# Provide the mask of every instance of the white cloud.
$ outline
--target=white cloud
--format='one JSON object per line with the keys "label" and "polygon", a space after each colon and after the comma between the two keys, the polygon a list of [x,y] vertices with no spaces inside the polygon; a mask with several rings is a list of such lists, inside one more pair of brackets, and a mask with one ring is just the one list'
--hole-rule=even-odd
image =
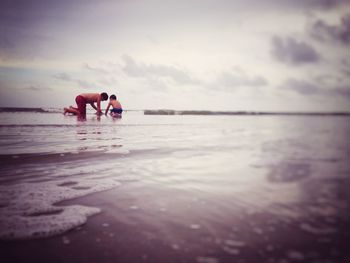
{"label": "white cloud", "polygon": [[216,79],[214,83],[211,84],[212,87],[217,87],[215,88],[229,91],[233,91],[239,88],[243,87],[248,88],[246,87],[254,88],[258,87],[265,86],[269,83],[268,82],[264,77],[255,75],[249,75],[245,72],[243,70],[239,69],[235,69],[230,71],[224,71],[220,73],[219,74]]}
{"label": "white cloud", "polygon": [[190,84],[198,84],[199,82],[190,76],[185,70],[178,67],[166,65],[153,64],[137,63],[132,57],[127,55],[123,55],[122,58],[124,62],[123,71],[128,75],[132,77],[140,77],[144,78],[151,77],[155,77],[159,79],[164,78],[170,78],[174,83],[179,85]]}
{"label": "white cloud", "polygon": [[98,89],[98,85],[95,82],[83,79],[77,78],[72,77],[66,73],[60,73],[53,76],[53,78],[54,78],[61,81],[68,82],[68,83],[78,85],[80,88],[85,89],[89,89],[94,90]]}

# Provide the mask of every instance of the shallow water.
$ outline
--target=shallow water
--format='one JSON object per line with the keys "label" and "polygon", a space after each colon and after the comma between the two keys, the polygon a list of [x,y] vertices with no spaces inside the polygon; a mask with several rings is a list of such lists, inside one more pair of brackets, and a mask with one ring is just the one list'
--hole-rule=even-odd
{"label": "shallow water", "polygon": [[[122,120],[89,114],[86,121],[79,121],[75,116],[64,116],[58,113],[0,112],[0,161],[1,165],[0,188],[0,239],[29,239],[57,235],[83,224],[93,215],[108,207],[97,207],[93,205],[56,205],[60,202],[114,188],[117,193],[119,187],[125,185],[136,191],[129,194],[134,202],[128,209],[138,212],[118,214],[118,219],[131,227],[136,224],[157,230],[169,243],[173,250],[192,249],[210,244],[209,255],[198,255],[197,262],[217,262],[215,245],[228,255],[233,256],[245,255],[245,250],[259,244],[263,247],[263,254],[276,250],[280,241],[276,236],[276,231],[305,235],[314,242],[330,244],[331,250],[326,253],[329,259],[349,257],[340,249],[336,250],[336,239],[342,244],[350,239],[345,232],[349,232],[350,140],[350,118],[345,116],[165,116],[147,115],[137,111],[124,113]],[[319,251],[298,251],[288,248],[280,260],[315,260],[323,254]]]}

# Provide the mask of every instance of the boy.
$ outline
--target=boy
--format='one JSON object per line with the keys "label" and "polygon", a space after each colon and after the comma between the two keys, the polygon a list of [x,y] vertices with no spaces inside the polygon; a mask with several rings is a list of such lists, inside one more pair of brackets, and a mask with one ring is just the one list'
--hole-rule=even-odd
{"label": "boy", "polygon": [[121,117],[122,111],[122,107],[120,103],[117,99],[117,98],[114,94],[110,96],[110,100],[105,112],[105,114],[106,116],[109,109],[111,105],[112,107],[112,108],[110,112],[110,115],[114,117]]}
{"label": "boy", "polygon": [[[100,94],[96,93],[85,93],[78,95],[75,99],[76,103],[78,107],[76,108],[71,106],[68,108],[64,108],[64,114],[69,113],[80,116],[85,116],[86,114],[86,104],[89,104],[88,103],[97,111],[96,114],[102,114],[101,107],[101,101],[106,101],[108,98],[108,94],[104,92]],[[97,107],[95,106],[95,102],[97,103]]]}

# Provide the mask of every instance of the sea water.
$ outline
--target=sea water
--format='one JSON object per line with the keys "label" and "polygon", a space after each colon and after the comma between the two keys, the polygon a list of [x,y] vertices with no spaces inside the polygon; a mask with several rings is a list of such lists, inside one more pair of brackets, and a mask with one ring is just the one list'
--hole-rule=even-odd
{"label": "sea water", "polygon": [[[232,233],[223,239],[219,229],[236,216],[242,219],[268,214],[270,219],[268,226],[261,227],[257,221],[250,224],[249,231],[258,236],[277,229],[277,222],[294,223],[301,232],[316,236],[317,240],[326,241],[339,232],[349,230],[350,142],[350,118],[346,116],[173,116],[143,115],[143,111],[127,111],[118,119],[107,116],[99,117],[90,112],[84,121],[52,110],[48,112],[0,112],[0,240],[30,239],[58,235],[83,224],[93,215],[101,212],[101,208],[87,205],[60,205],[60,202],[109,190],[117,191],[120,186],[128,184],[147,185],[156,185],[162,192],[156,200],[148,200],[150,196],[139,187],[137,196],[142,206],[142,200],[158,205],[156,209],[164,214],[161,218],[153,217],[153,223],[167,230],[167,236],[177,235],[170,230],[174,224],[194,232],[206,228],[216,235],[211,242],[218,242],[225,252],[232,255],[240,254],[249,241],[244,239],[244,234],[237,236],[237,229],[232,225]],[[138,222],[149,223],[148,214],[140,212]],[[292,251],[288,257],[293,260],[305,256]],[[211,259],[199,257],[196,261],[205,262]],[[267,250],[273,250],[275,246],[267,243]],[[179,249],[180,245],[174,242],[173,249]],[[133,210],[139,209],[139,204],[129,208]],[[192,209],[196,215],[187,214]]]}

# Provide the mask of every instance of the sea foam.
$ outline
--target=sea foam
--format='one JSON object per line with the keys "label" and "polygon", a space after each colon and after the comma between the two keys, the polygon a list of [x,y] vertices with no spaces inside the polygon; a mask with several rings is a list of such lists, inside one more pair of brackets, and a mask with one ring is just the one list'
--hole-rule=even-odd
{"label": "sea foam", "polygon": [[0,186],[0,194],[1,198],[0,211],[0,239],[5,240],[28,239],[49,237],[55,235],[63,233],[85,223],[88,217],[100,212],[99,208],[77,205],[61,206],[56,204],[62,201],[84,196],[93,193],[111,189],[120,185],[119,182],[111,178],[97,178],[92,176],[81,178],[78,180],[56,180],[48,182],[30,183],[23,183],[14,185]]}

